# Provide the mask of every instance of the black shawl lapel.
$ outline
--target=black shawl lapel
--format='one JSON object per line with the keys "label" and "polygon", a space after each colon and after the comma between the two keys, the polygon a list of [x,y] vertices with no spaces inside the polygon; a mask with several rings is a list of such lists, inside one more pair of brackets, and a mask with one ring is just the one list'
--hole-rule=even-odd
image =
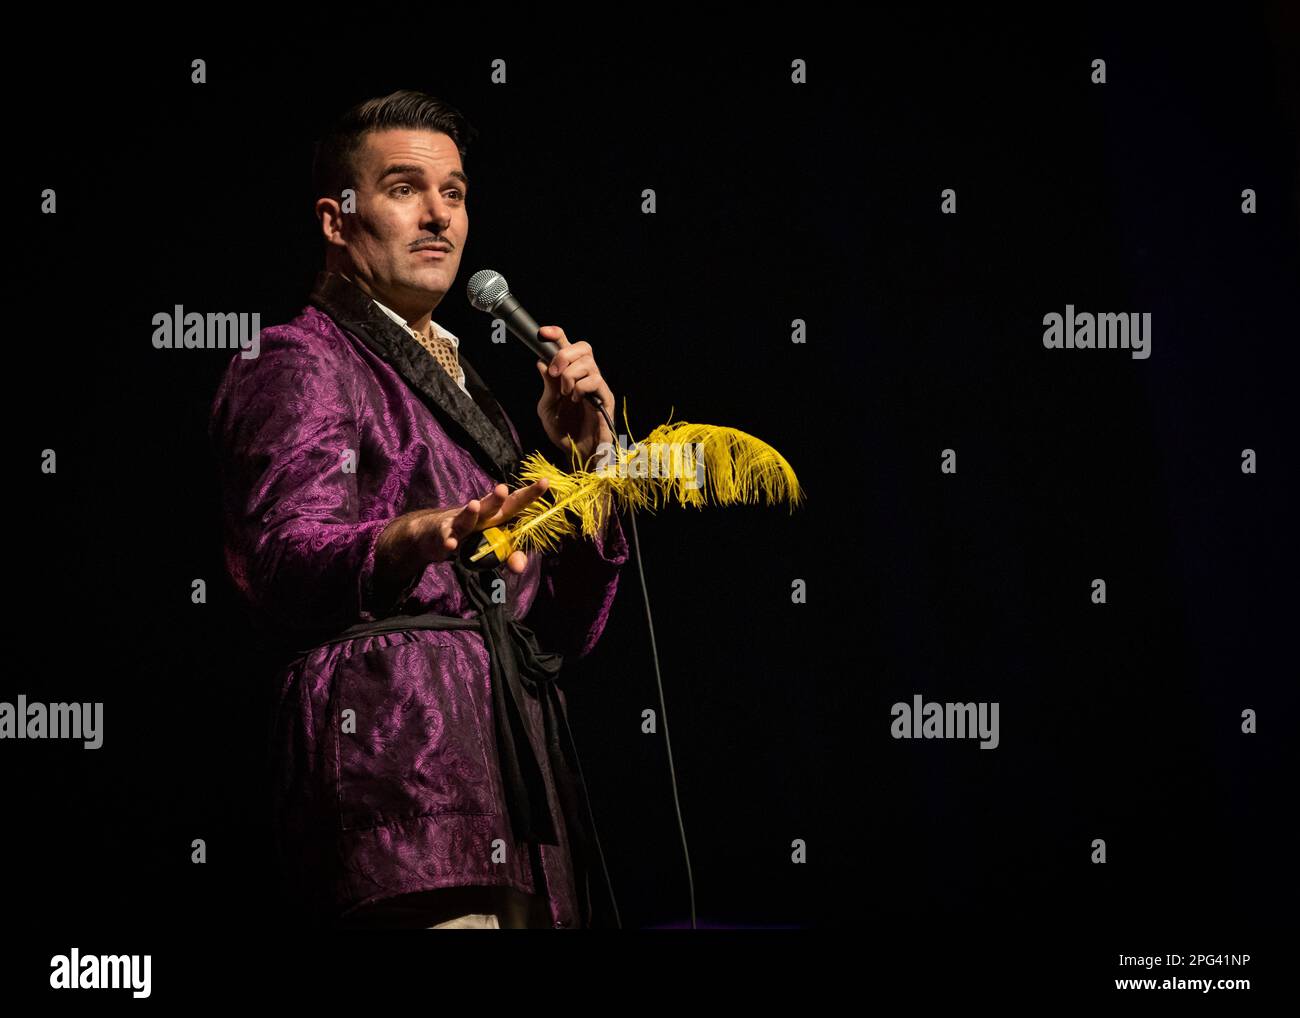
{"label": "black shawl lapel", "polygon": [[320,273],[308,301],[365,344],[390,365],[443,421],[453,423],[459,441],[470,448],[489,474],[503,481],[516,471],[523,452],[513,438],[501,408],[461,350],[457,353],[466,377],[466,386],[475,398],[468,397],[418,342],[379,308],[368,294],[340,274],[324,271]]}

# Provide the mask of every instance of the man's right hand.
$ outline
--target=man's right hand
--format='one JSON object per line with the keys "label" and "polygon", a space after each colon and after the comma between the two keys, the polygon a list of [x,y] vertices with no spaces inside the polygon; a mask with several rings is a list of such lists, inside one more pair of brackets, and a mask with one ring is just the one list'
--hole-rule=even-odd
{"label": "man's right hand", "polygon": [[[471,534],[506,523],[547,490],[550,482],[542,478],[532,484],[510,492],[506,484],[500,484],[483,499],[473,499],[461,508],[418,510],[396,517],[383,531],[376,545],[374,587],[377,604],[390,607],[401,591],[418,578],[430,562],[446,561],[454,554],[461,541]],[[522,573],[528,565],[527,554],[516,549],[507,559],[506,568],[517,574]]]}
{"label": "man's right hand", "polygon": [[[549,482],[543,478],[512,493],[503,482],[482,499],[473,499],[460,509],[431,510],[415,514],[410,524],[410,536],[419,559],[425,562],[446,560],[454,553],[461,541],[474,533],[506,523],[547,490]],[[514,551],[505,564],[512,572],[522,573],[527,565],[527,555],[521,551]]]}

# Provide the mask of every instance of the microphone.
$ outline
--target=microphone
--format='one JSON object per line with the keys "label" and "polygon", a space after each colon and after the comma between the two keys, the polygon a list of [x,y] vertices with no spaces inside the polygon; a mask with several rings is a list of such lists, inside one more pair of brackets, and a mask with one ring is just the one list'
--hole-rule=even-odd
{"label": "microphone", "polygon": [[[483,269],[473,274],[468,281],[467,289],[469,302],[475,308],[503,321],[509,331],[529,348],[537,358],[549,365],[559,348],[555,343],[541,338],[539,334],[539,326],[510,291],[506,279],[498,271]],[[586,399],[604,413],[604,408],[597,393],[590,392],[585,394]]]}

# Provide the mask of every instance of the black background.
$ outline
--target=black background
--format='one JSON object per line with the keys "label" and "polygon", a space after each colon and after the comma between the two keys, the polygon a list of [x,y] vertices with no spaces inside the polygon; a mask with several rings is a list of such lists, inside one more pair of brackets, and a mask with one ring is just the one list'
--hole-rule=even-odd
{"label": "black background", "polygon": [[[1037,951],[1037,961],[1105,986],[1120,953],[1251,952],[1266,960],[1274,926],[1292,920],[1292,786],[1284,751],[1295,732],[1293,448],[1281,431],[1292,404],[1297,279],[1296,34],[1290,19],[1273,15],[1149,29],[1099,16],[1044,25],[975,23],[877,27],[859,47],[808,34],[746,47],[684,34],[665,43],[467,42],[392,55],[378,35],[234,45],[195,38],[122,56],[95,86],[44,69],[41,98],[18,110],[25,245],[11,274],[10,426],[15,442],[11,659],[4,700],[104,701],[104,748],[33,742],[3,744],[9,914],[34,933],[20,983],[43,985],[53,951],[154,951],[157,999],[171,934],[239,940],[281,929],[260,785],[269,684],[222,566],[207,412],[229,352],[154,350],[151,317],[161,310],[261,312],[263,328],[296,316],[322,260],[308,177],[312,139],[353,101],[417,87],[457,105],[481,134],[468,154],[470,233],[458,284],[436,311],[521,429],[526,447],[544,449],[532,360],[518,345],[493,345],[461,286],[478,267],[501,269],[534,315],[590,343],[637,436],[672,418],[732,425],[772,443],[794,466],[809,498],[802,508],[667,509],[638,519],[701,927],[796,927],[886,934],[950,964],[968,951]],[[690,925],[689,899],[663,738],[640,734],[640,711],[658,706],[639,579],[631,561],[601,644],[568,678],[575,729],[625,928]],[[890,739],[890,705],[913,697],[1001,703],[1001,745]],[[1043,349],[1043,314],[1077,310],[1152,312],[1153,356]],[[58,215],[32,212],[44,187],[57,189]],[[789,84],[792,58],[809,60],[808,85]],[[57,475],[32,466],[47,447],[58,451]],[[958,215],[940,215],[940,190],[957,190]],[[208,605],[190,603],[193,578],[208,579]],[[1109,604],[1090,603],[1092,578],[1106,578]],[[507,59],[508,85],[490,84],[493,58]],[[1258,711],[1258,735],[1240,733],[1242,709]],[[957,450],[958,474],[939,473],[942,449]],[[1256,449],[1259,473],[1241,474],[1241,449]],[[207,865],[190,863],[191,839],[207,840]],[[207,84],[190,84],[192,58],[207,60]],[[1244,187],[1257,190],[1259,213],[1240,214]],[[792,319],[807,320],[808,343],[789,343]],[[1107,59],[1108,83],[1089,82],[1093,58]],[[1092,838],[1106,839],[1107,865],[1090,863]],[[657,190],[657,215],[639,212],[644,187]],[[808,604],[790,603],[793,579],[808,582]],[[791,840],[807,841],[807,864],[791,864]]]}

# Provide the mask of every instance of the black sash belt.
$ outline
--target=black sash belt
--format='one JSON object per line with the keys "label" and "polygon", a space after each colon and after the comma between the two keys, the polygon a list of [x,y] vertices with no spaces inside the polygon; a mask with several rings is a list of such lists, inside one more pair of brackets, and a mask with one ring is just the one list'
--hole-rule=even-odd
{"label": "black sash belt", "polygon": [[479,615],[463,618],[430,613],[394,616],[353,626],[316,646],[321,647],[370,635],[413,630],[477,630],[482,634],[490,659],[495,733],[512,834],[515,842],[559,843],[536,750],[523,716],[523,700],[525,693],[541,703],[547,755],[575,862],[574,876],[584,925],[593,925],[593,911],[589,883],[594,859],[605,865],[596,845],[595,826],[573,737],[555,683],[563,662],[562,654],[542,651],[532,629],[509,616],[505,604],[494,602],[487,587],[495,572],[470,570],[453,557],[451,561]]}

